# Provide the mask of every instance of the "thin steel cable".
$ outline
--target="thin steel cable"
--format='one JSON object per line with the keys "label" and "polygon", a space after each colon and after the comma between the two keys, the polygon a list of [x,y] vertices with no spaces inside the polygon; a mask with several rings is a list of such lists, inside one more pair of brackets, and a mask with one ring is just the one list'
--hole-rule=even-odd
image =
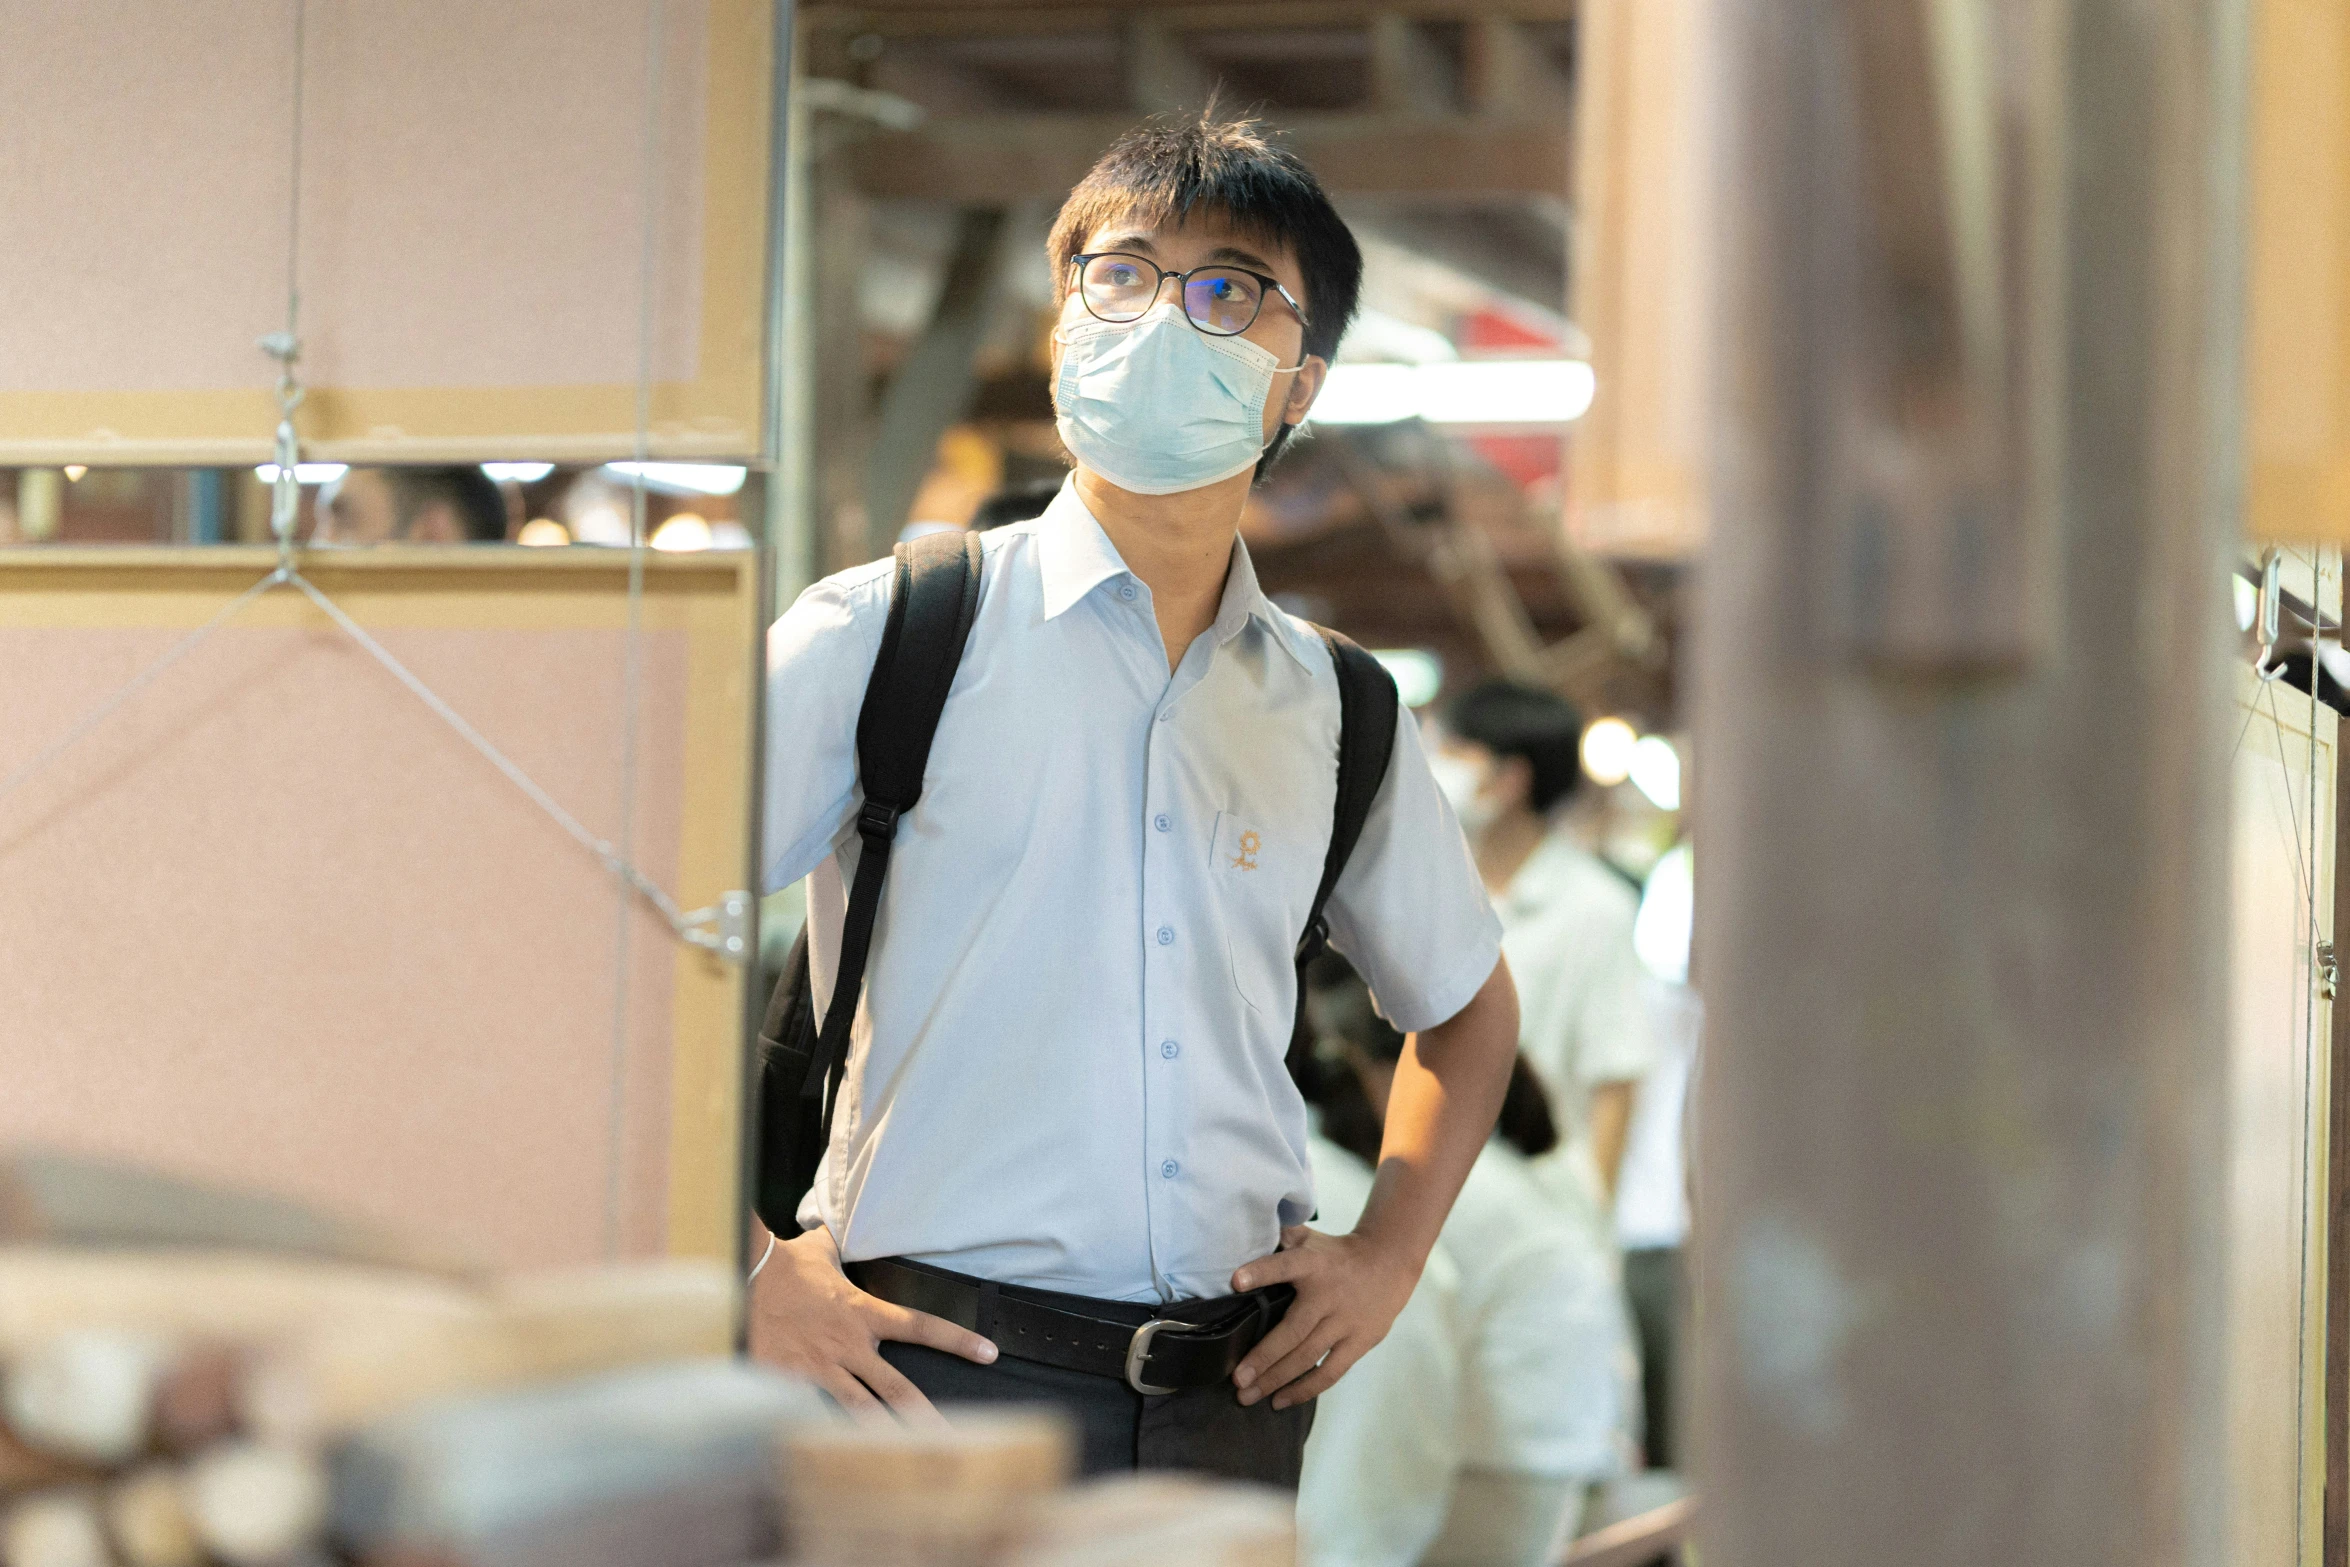
{"label": "thin steel cable", "polygon": [[2300,806],[2294,795],[2289,762],[2285,755],[2285,744],[2288,734],[2275,700],[2273,683],[2262,685],[2261,694],[2266,700],[2278,743],[2281,777],[2286,796],[2288,827],[2293,837],[2296,889],[2309,911],[2309,917],[2314,923],[2314,894],[2303,872],[2304,852],[2299,814]]}
{"label": "thin steel cable", "polygon": [[289,338],[297,337],[299,320],[298,258],[303,174],[304,95],[306,56],[306,0],[293,0],[293,72],[291,102],[291,173],[289,199],[286,266],[287,302],[285,330]]}
{"label": "thin steel cable", "polygon": [[273,447],[277,471],[273,486],[272,531],[276,540],[280,572],[293,567],[293,533],[299,506],[299,442],[294,417],[306,394],[295,369],[302,348],[299,333],[299,254],[304,163],[304,107],[306,76],[306,0],[291,0],[293,20],[288,212],[286,247],[286,308],[284,329],[261,340],[260,347],[279,361],[276,393],[280,415]]}
{"label": "thin steel cable", "polygon": [[327,595],[297,571],[286,578],[368,654],[603,865],[658,912],[682,938],[693,927],[690,917],[680,913],[672,899],[619,854],[612,843],[595,836],[529,775]]}
{"label": "thin steel cable", "polygon": [[239,613],[245,606],[284,579],[283,573],[273,572],[232,599],[206,623],[187,634],[153,662],[93,708],[66,733],[0,782],[0,799],[5,799],[77,744]]}
{"label": "thin steel cable", "polygon": [[[665,0],[651,0],[647,12],[639,314],[625,665],[622,700],[619,853],[623,862],[631,861],[638,781],[637,757],[642,673],[642,613],[645,564],[647,505],[645,465],[648,461],[658,229],[661,89],[665,44]],[[607,1258],[618,1258],[621,1243],[622,1173],[626,1133],[626,1077],[628,1056],[632,905],[623,886],[615,917],[615,967],[609,1073],[604,1245]]]}
{"label": "thin steel cable", "polygon": [[[2311,1122],[2316,1113],[2315,1070],[2317,1053],[2316,1014],[2320,975],[2318,911],[2314,893],[2319,871],[2317,772],[2318,720],[2322,657],[2324,551],[2312,550],[2312,629],[2310,649],[2309,725],[2305,747],[2309,831],[2307,837],[2308,874],[2301,882],[2307,913],[2304,1045],[2304,1092],[2301,1137],[2297,1314],[2297,1346],[2306,1354],[2309,1329],[2312,1168],[2315,1146]],[[2306,1376],[2295,1376],[2296,1414],[2295,1430],[2296,1498],[2306,1494]],[[2296,1557],[2301,1558],[2305,1545],[2304,1508],[2295,1507]],[[2301,873],[2301,849],[2296,831],[2296,875]]]}

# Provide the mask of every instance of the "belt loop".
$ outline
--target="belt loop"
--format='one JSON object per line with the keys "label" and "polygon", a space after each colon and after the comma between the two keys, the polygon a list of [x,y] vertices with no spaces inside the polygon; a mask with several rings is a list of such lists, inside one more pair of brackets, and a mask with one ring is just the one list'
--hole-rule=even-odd
{"label": "belt loop", "polygon": [[996,1305],[1001,1287],[994,1281],[980,1281],[976,1333],[992,1342],[995,1338],[995,1323]]}

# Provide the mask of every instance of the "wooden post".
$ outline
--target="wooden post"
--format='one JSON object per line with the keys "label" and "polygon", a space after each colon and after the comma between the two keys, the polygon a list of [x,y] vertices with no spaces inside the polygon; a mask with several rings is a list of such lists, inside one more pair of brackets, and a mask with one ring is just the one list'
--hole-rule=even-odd
{"label": "wooden post", "polygon": [[[2002,387],[2040,410],[2033,438],[1998,443],[2009,496],[2040,497],[2050,549],[2028,549],[2026,505],[1970,517],[2022,572],[1980,623],[1889,663],[1863,639],[1821,635],[1822,574],[1839,569],[1841,461],[1892,385],[1847,374],[1856,291],[1882,289],[1891,273],[1864,217],[1872,201],[1851,5],[1831,0],[1712,0],[1717,86],[1716,465],[1697,664],[1708,1053],[1700,1089],[1698,1470],[1707,1567],[2221,1566],[2229,1524],[2224,1406],[2226,551],[2236,518],[2241,0],[1954,0],[1935,19],[1985,27],[1992,71],[1910,83],[1929,95],[1962,78],[1993,84],[1999,151]],[[2044,637],[2017,635],[2031,594],[2048,595]],[[1956,463],[1917,496],[1963,482]]]}

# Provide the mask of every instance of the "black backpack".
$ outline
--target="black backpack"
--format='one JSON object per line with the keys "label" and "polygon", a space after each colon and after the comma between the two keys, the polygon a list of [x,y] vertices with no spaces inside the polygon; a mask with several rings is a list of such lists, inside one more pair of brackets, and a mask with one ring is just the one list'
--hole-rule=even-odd
{"label": "black backpack", "polygon": [[[829,1140],[833,1111],[845,1065],[847,1038],[861,995],[873,929],[897,824],[919,801],[927,757],[978,606],[982,565],[981,534],[937,534],[897,546],[895,592],[857,725],[858,764],[865,797],[856,825],[864,846],[847,902],[833,999],[820,1022],[815,1014],[805,927],[791,948],[762,1023],[755,1209],[772,1232],[788,1236],[797,1232],[796,1213]],[[1399,707],[1394,681],[1373,657],[1342,635],[1317,627],[1331,650],[1341,692],[1341,735],[1333,832],[1309,921],[1296,946],[1298,1010],[1290,1050],[1292,1068],[1311,1045],[1304,1019],[1304,969],[1327,945],[1325,906],[1366,820],[1389,764]]]}

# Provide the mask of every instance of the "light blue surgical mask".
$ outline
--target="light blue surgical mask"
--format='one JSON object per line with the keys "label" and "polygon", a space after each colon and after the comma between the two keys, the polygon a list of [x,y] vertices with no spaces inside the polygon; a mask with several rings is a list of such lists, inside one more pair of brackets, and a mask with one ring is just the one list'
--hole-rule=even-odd
{"label": "light blue surgical mask", "polygon": [[1252,468],[1264,451],[1263,414],[1274,376],[1303,366],[1281,366],[1273,353],[1243,337],[1210,335],[1194,327],[1177,304],[1168,300],[1129,324],[1086,319],[1060,329],[1063,356],[1055,396],[1059,437],[1080,463],[1127,490],[1143,494],[1171,494],[1211,485]]}

